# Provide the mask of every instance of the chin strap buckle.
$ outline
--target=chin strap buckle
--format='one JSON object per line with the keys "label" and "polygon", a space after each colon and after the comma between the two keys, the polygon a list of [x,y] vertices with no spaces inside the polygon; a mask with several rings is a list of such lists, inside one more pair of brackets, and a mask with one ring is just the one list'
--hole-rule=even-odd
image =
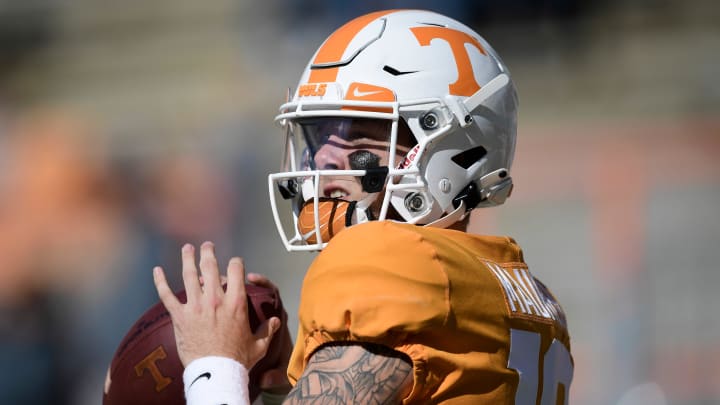
{"label": "chin strap buckle", "polygon": [[453,200],[453,205],[456,209],[464,204],[466,211],[469,211],[476,207],[483,199],[475,183],[471,181]]}

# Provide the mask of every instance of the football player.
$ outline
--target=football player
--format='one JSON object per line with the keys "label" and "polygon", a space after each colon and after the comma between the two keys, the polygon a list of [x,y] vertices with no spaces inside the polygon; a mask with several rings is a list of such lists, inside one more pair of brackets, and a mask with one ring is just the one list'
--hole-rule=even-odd
{"label": "football player", "polygon": [[[286,129],[284,171],[269,175],[270,197],[278,230],[287,250],[321,250],[304,277],[299,306],[299,330],[287,373],[293,386],[284,403],[380,403],[567,404],[574,369],[565,314],[553,295],[530,271],[516,242],[511,237],[475,235],[465,232],[472,209],[501,205],[512,191],[511,165],[515,149],[517,97],[509,71],[491,46],[472,29],[446,16],[421,10],[388,10],[357,17],[330,35],[311,58],[291,99],[281,107],[277,119]],[[212,342],[226,339],[208,332],[206,353],[212,354]],[[280,213],[285,210],[294,216],[290,225]]]}

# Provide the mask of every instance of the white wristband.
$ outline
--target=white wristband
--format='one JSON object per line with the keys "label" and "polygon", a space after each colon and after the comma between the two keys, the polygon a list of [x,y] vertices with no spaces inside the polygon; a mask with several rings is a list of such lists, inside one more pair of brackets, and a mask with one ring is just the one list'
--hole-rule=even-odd
{"label": "white wristband", "polygon": [[240,363],[230,358],[214,356],[209,356],[194,360],[185,368],[183,376],[187,405],[250,405],[248,386],[249,379],[247,369]]}

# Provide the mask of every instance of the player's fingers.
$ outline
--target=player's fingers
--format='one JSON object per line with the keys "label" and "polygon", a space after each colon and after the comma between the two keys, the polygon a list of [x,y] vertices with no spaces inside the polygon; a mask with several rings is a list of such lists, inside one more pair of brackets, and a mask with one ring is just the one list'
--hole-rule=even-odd
{"label": "player's fingers", "polygon": [[172,316],[181,304],[170,288],[168,284],[162,268],[157,265],[153,270],[153,278],[159,298]]}
{"label": "player's fingers", "polygon": [[188,243],[181,248],[182,266],[182,275],[187,297],[188,303],[193,303],[198,301],[202,293],[202,291],[198,277],[197,268],[195,264],[195,247]]}
{"label": "player's fingers", "polygon": [[279,331],[281,320],[277,317],[272,317],[264,322],[259,326],[257,330],[254,334],[256,341],[256,347],[261,350],[262,355],[264,356],[272,339],[273,336],[278,329]]}
{"label": "player's fingers", "polygon": [[272,317],[261,325],[258,329],[255,334],[256,342],[256,346],[262,356],[260,358],[264,357],[266,354],[271,342],[274,335],[280,328],[281,320],[277,317]]}
{"label": "player's fingers", "polygon": [[253,284],[259,286],[275,290],[278,290],[277,286],[266,277],[263,275],[256,273],[248,273],[247,276],[248,281]]}
{"label": "player's fingers", "polygon": [[[227,277],[223,275],[220,275],[220,284],[222,285],[226,285],[227,283]],[[200,285],[203,286],[204,284],[204,280],[201,274],[199,277],[199,279]]]}
{"label": "player's fingers", "polygon": [[214,303],[216,297],[223,297],[223,292],[220,283],[220,279],[217,261],[215,256],[214,245],[212,242],[206,241],[201,245],[200,254],[200,270],[203,280],[203,292],[205,297],[212,300]]}
{"label": "player's fingers", "polygon": [[279,318],[273,317],[261,324],[253,335],[255,340],[254,347],[251,349],[247,360],[249,364],[245,364],[248,369],[252,368],[256,363],[266,355],[273,335],[279,328],[280,322]]}
{"label": "player's fingers", "polygon": [[238,257],[233,257],[229,262],[227,270],[227,280],[226,297],[228,302],[232,304],[235,308],[240,309],[241,314],[247,315],[246,309],[247,303],[245,284],[245,274],[244,263],[242,259]]}

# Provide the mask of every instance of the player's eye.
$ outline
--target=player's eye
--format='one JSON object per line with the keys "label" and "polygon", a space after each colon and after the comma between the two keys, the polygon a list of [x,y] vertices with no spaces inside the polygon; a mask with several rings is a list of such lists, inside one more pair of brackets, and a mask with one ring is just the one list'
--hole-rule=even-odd
{"label": "player's eye", "polygon": [[370,120],[365,120],[359,121],[360,120],[354,122],[347,132],[347,140],[367,139],[377,141],[385,141],[389,140],[390,134],[390,121]]}
{"label": "player's eye", "polygon": [[367,131],[363,130],[352,130],[348,132],[347,137],[346,135],[347,140],[352,141],[360,139],[377,139],[378,137],[377,135]]}

